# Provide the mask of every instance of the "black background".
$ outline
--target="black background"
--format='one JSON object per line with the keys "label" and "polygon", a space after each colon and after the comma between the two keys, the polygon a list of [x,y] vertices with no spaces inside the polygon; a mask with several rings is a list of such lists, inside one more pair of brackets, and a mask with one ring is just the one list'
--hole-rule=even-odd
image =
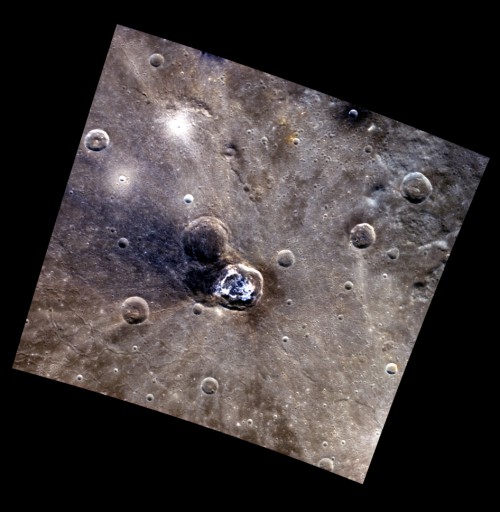
{"label": "black background", "polygon": [[[490,484],[496,468],[495,395],[496,309],[499,226],[495,178],[498,170],[497,52],[492,13],[478,9],[452,10],[438,16],[430,6],[405,4],[399,11],[371,12],[361,7],[346,9],[300,4],[282,6],[271,15],[270,5],[236,4],[230,8],[136,4],[131,10],[104,11],[104,5],[86,3],[67,9],[47,8],[4,16],[4,26],[11,31],[4,44],[4,112],[10,112],[4,120],[3,153],[3,263],[4,281],[2,318],[7,334],[1,337],[2,389],[2,461],[7,477],[4,493],[20,503],[65,504],[120,505],[138,497],[145,509],[149,500],[159,507],[249,508],[305,504],[307,508],[363,502],[392,509],[421,501],[431,504],[437,499],[450,503],[473,497],[477,505],[493,493]],[[419,336],[363,486],[307,464],[202,427],[88,391],[11,369],[24,323],[73,161],[116,24],[121,24],[251,66],[373,110],[489,156],[491,160],[464,223]]]}

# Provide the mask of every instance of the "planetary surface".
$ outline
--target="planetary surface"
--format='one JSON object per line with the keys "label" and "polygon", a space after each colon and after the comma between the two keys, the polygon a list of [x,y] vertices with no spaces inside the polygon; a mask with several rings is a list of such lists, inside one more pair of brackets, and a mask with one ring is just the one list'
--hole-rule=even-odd
{"label": "planetary surface", "polygon": [[117,26],[82,136],[16,356],[14,368],[153,409],[256,444],[359,482],[364,480],[396,392],[436,288],[488,161],[484,156],[420,130],[314,90],[198,50],[123,26]]}

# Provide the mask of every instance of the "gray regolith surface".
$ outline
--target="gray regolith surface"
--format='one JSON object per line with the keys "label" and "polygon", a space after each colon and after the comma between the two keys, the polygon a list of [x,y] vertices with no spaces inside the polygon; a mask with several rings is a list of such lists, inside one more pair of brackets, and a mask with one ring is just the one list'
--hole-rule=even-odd
{"label": "gray regolith surface", "polygon": [[[488,159],[469,150],[409,126],[310,89],[167,40],[118,25],[91,106],[13,367],[159,411],[251,442],[362,483],[418,333]],[[229,308],[212,291],[229,265],[241,265],[262,276],[262,295],[240,309]],[[186,244],[186,232],[203,217],[218,227],[213,231],[196,229],[194,238]]]}

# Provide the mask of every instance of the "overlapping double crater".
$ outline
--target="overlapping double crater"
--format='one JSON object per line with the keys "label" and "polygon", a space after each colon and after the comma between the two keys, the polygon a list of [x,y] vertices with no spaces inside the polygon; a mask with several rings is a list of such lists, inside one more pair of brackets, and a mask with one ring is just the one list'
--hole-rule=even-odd
{"label": "overlapping double crater", "polygon": [[210,216],[202,216],[189,223],[182,233],[182,244],[189,261],[189,268],[186,274],[186,284],[194,295],[202,302],[212,305],[218,304],[228,309],[235,310],[243,310],[255,306],[259,301],[263,293],[263,278],[261,273],[250,265],[231,245],[229,239],[229,229],[220,219]]}

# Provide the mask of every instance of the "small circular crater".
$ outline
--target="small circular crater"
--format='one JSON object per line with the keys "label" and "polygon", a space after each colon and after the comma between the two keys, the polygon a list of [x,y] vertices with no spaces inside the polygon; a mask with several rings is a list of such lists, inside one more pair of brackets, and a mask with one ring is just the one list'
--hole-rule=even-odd
{"label": "small circular crater", "polygon": [[202,305],[197,303],[197,304],[194,305],[192,309],[194,315],[201,315],[203,312],[203,307]]}
{"label": "small circular crater", "polygon": [[201,384],[201,388],[204,393],[210,395],[216,393],[218,389],[219,385],[218,381],[214,378],[212,377],[208,377],[204,379],[203,380]]}
{"label": "small circular crater", "polygon": [[189,194],[186,194],[183,199],[183,200],[185,204],[189,204],[193,203],[194,199],[193,195]]}
{"label": "small circular crater", "polygon": [[292,251],[287,249],[278,252],[277,257],[277,261],[279,265],[286,268],[292,266],[295,262],[295,257]]}
{"label": "small circular crater", "polygon": [[369,154],[372,153],[373,149],[371,145],[368,145],[364,147],[364,151]]}
{"label": "small circular crater", "polygon": [[349,118],[354,120],[358,118],[359,114],[359,112],[355,109],[350,109],[348,113],[348,116]]}
{"label": "small circular crater", "polygon": [[432,191],[432,184],[426,176],[419,172],[412,172],[405,176],[401,184],[401,195],[410,202],[416,204],[421,203],[428,198]]}
{"label": "small circular crater", "polygon": [[383,273],[382,276],[383,279],[387,279],[388,278],[388,274],[387,273]]}
{"label": "small circular crater", "polygon": [[390,375],[394,375],[397,373],[398,369],[397,365],[394,363],[391,363],[387,364],[385,369],[386,373]]}
{"label": "small circular crater", "polygon": [[346,281],[344,284],[344,288],[347,290],[352,290],[353,288],[353,283],[350,281]]}
{"label": "small circular crater", "polygon": [[150,56],[149,60],[150,64],[154,67],[158,67],[162,65],[164,62],[164,56],[158,53],[154,53]]}
{"label": "small circular crater", "polygon": [[119,373],[119,369],[118,368],[114,368],[113,371],[115,374]]}
{"label": "small circular crater", "polygon": [[147,302],[141,297],[134,296],[128,298],[123,302],[121,307],[122,315],[125,321],[129,324],[138,324],[142,323],[148,319],[149,315],[149,307]]}
{"label": "small circular crater", "polygon": [[341,314],[340,314],[337,316],[338,320],[343,320],[344,316]]}
{"label": "small circular crater", "polygon": [[85,137],[85,145],[89,150],[96,151],[100,151],[104,149],[109,145],[110,139],[108,134],[104,130],[100,129],[94,129],[89,131]]}
{"label": "small circular crater", "polygon": [[220,304],[229,309],[241,310],[255,305],[261,297],[263,292],[263,278],[261,273],[255,269],[242,264],[232,264],[225,267],[222,271],[214,286],[213,293],[219,300]]}
{"label": "small circular crater", "polygon": [[324,457],[318,462],[318,467],[329,471],[333,471],[334,467],[334,461],[332,458]]}
{"label": "small circular crater", "polygon": [[128,247],[129,245],[129,241],[127,238],[123,237],[119,239],[117,243],[118,247],[119,247],[122,249],[124,249]]}
{"label": "small circular crater", "polygon": [[223,149],[223,153],[224,155],[229,157],[233,157],[237,155],[237,149],[235,145],[233,144],[226,144]]}
{"label": "small circular crater", "polygon": [[148,402],[152,402],[154,399],[154,395],[152,394],[148,394],[146,395],[146,399]]}
{"label": "small circular crater", "polygon": [[79,373],[76,377],[77,381],[81,381],[83,380],[83,376],[80,374]]}
{"label": "small circular crater", "polygon": [[292,139],[292,143],[297,146],[297,144],[298,146],[300,142],[300,138],[296,137]]}
{"label": "small circular crater", "polygon": [[291,299],[287,299],[286,303],[289,307],[290,306],[293,304],[293,300]]}
{"label": "small circular crater", "polygon": [[289,337],[287,336],[283,336],[282,338],[282,342],[285,343],[287,343],[289,341]]}
{"label": "small circular crater", "polygon": [[388,259],[395,260],[399,258],[400,251],[399,250],[399,249],[394,247],[395,248],[392,248],[387,251],[387,256],[390,258]]}
{"label": "small circular crater", "polygon": [[227,227],[217,218],[208,216],[203,216],[191,222],[186,228],[183,233],[182,238],[184,249],[187,255],[203,263],[210,263],[219,260],[225,252],[229,236]]}
{"label": "small circular crater", "polygon": [[350,232],[350,240],[353,246],[360,249],[364,249],[370,246],[375,242],[376,238],[376,234],[374,228],[370,224],[366,223],[360,223],[353,227]]}

